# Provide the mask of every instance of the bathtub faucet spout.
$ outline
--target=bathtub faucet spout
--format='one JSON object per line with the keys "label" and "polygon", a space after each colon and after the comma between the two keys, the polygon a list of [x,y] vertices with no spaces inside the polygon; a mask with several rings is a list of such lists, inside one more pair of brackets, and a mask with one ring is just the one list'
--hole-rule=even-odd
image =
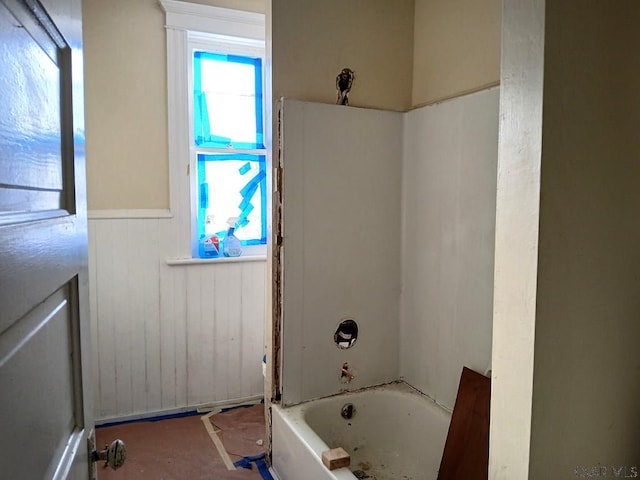
{"label": "bathtub faucet spout", "polygon": [[354,374],[349,371],[349,365],[346,361],[342,366],[341,371],[341,380],[344,384],[344,382],[349,383],[350,381],[354,379]]}

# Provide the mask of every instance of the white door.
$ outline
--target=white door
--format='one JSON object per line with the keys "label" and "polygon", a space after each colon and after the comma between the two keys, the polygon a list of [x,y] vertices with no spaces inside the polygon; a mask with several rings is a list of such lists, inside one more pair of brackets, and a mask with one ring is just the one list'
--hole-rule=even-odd
{"label": "white door", "polygon": [[0,478],[25,480],[74,478],[86,479],[90,476],[87,439],[92,432],[89,357],[87,261],[87,229],[85,193],[82,58],[81,0],[0,0]]}

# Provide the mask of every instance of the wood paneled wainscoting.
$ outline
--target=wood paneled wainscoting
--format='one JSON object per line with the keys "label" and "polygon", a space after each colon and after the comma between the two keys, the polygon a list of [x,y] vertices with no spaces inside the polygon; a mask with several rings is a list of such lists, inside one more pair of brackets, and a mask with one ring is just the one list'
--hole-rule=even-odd
{"label": "wood paneled wainscoting", "polygon": [[92,218],[89,223],[91,311],[96,420],[133,418],[155,413],[175,411],[200,405],[252,398],[263,395],[262,359],[264,344],[266,259],[246,259],[236,262],[202,263],[168,265],[167,259],[175,249],[170,244],[173,235],[167,235],[172,219],[160,218]]}

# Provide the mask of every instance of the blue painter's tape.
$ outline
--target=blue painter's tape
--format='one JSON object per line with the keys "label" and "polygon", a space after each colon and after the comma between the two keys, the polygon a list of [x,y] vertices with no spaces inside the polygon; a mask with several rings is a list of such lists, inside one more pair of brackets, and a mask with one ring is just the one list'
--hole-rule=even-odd
{"label": "blue painter's tape", "polygon": [[255,464],[263,480],[274,480],[272,476],[269,471],[268,467],[265,460],[265,455],[266,454],[262,453],[257,455],[244,457],[238,461],[234,462],[234,466],[243,468],[248,469],[252,469],[252,463],[256,463]]}
{"label": "blue painter's tape", "polygon": [[231,161],[244,160],[258,162],[261,164],[265,163],[265,155],[260,155],[245,153],[233,153],[209,154],[198,154],[198,162],[219,161]]}
{"label": "blue painter's tape", "polygon": [[251,179],[240,192],[243,197],[252,196],[255,192],[260,184],[266,177],[266,172],[262,170]]}
{"label": "blue painter's tape", "polygon": [[245,216],[248,216],[247,208],[248,209],[251,207],[252,210],[251,200],[253,196],[253,194],[257,188],[257,187],[251,191],[249,195],[245,196],[241,202],[238,206],[241,211],[241,215],[247,212]]}
{"label": "blue painter's tape", "polygon": [[234,466],[237,467],[248,469],[252,469],[252,463],[247,458],[243,458],[233,463]]}
{"label": "blue painter's tape", "polygon": [[[262,227],[261,232],[261,239],[259,240],[259,244],[267,244],[267,188],[266,187],[261,189],[261,204],[263,207],[261,210],[261,223]],[[260,169],[264,174],[265,178],[266,179],[266,160],[260,164]],[[265,184],[267,183],[265,179]]]}
{"label": "blue painter's tape", "polygon": [[260,473],[263,480],[274,480],[272,476],[269,471],[268,466],[263,458],[255,462],[259,472]]}
{"label": "blue painter's tape", "polygon": [[240,175],[244,175],[251,170],[251,164],[248,162],[242,166],[239,170]]}
{"label": "blue painter's tape", "polygon": [[208,192],[208,185],[207,183],[203,183],[201,184],[200,185],[200,208],[203,209],[207,209],[209,205]]}

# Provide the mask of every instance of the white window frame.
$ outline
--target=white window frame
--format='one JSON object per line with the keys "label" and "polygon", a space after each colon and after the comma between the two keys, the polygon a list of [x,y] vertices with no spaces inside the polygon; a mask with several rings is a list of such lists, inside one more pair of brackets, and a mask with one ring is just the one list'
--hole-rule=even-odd
{"label": "white window frame", "polygon": [[[195,220],[197,200],[196,149],[193,139],[193,95],[192,88],[193,76],[192,59],[194,47],[206,50],[211,46],[226,47],[229,53],[260,55],[263,59],[263,83],[266,78],[265,59],[265,14],[171,0],[159,0],[166,13],[167,53],[168,131],[170,206],[177,228],[175,240],[179,258],[210,262],[216,262],[224,259],[198,260],[197,227]],[[237,259],[266,257],[267,245],[243,246],[243,255]],[[265,149],[259,153],[267,156],[267,165],[270,165],[270,144],[267,132],[268,118],[263,118]],[[262,114],[266,117],[269,103],[265,101]],[[264,83],[263,90],[266,98],[266,91]],[[219,152],[229,153],[228,149]],[[248,153],[253,151],[237,150]]]}

